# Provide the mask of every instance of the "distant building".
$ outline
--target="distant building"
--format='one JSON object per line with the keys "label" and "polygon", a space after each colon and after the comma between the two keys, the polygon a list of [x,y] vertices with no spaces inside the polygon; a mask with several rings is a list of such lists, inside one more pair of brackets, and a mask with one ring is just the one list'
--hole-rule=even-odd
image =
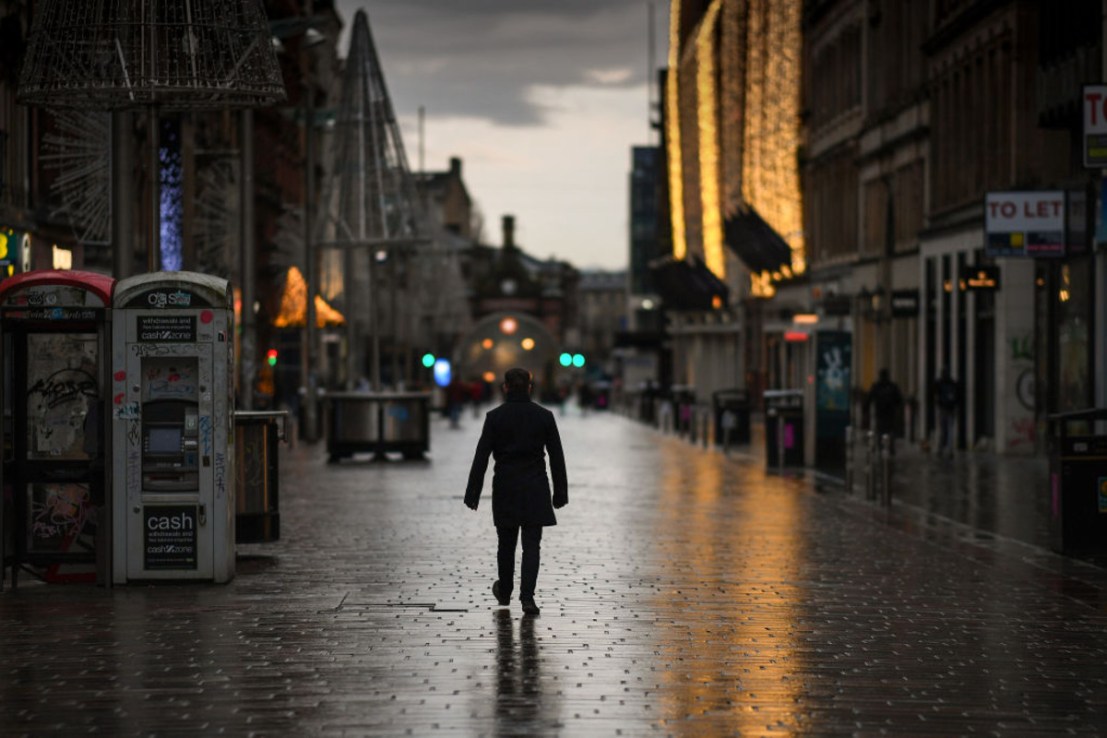
{"label": "distant building", "polygon": [[453,156],[449,161],[449,169],[443,172],[422,173],[417,177],[421,191],[425,195],[424,203],[429,215],[445,229],[464,238],[473,238],[480,235],[475,233],[474,214],[473,204],[462,176],[462,159]]}
{"label": "distant building", "polygon": [[502,247],[497,250],[482,246],[475,247],[469,274],[473,291],[472,301],[474,318],[478,320],[492,313],[518,311],[537,318],[556,340],[565,341],[567,328],[573,325],[576,315],[576,297],[578,273],[569,263],[552,259],[543,261],[526,254],[515,242],[515,216],[507,215],[502,217]]}
{"label": "distant building", "polygon": [[580,275],[578,290],[578,311],[579,349],[590,361],[603,367],[607,373],[612,373],[610,364],[611,354],[614,347],[616,334],[627,330],[628,319],[627,312],[627,271],[583,270]]}
{"label": "distant building", "polygon": [[633,296],[646,296],[655,293],[649,267],[650,262],[664,255],[659,234],[658,206],[659,202],[660,150],[655,146],[634,146],[631,151],[631,170],[629,178],[630,225],[629,262],[629,293]]}

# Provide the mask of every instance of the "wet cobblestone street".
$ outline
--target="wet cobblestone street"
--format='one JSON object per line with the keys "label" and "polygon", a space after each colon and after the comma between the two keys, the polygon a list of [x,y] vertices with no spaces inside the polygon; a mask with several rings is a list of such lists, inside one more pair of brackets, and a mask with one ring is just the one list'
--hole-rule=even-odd
{"label": "wet cobblestone street", "polygon": [[459,431],[435,418],[428,462],[327,462],[322,446],[282,448],[280,542],[239,547],[237,578],[230,585],[90,586],[29,585],[0,593],[0,732],[4,735],[567,735],[1093,735],[1107,730],[1107,571],[1018,540],[990,535],[894,506],[891,512],[803,478],[768,476],[755,456],[706,450],[616,415],[558,415],[569,468],[570,502],[544,537],[537,617],[523,617],[518,602],[501,609],[489,593],[496,566],[489,490],[475,514],[463,506],[461,497],[481,422],[467,415]]}

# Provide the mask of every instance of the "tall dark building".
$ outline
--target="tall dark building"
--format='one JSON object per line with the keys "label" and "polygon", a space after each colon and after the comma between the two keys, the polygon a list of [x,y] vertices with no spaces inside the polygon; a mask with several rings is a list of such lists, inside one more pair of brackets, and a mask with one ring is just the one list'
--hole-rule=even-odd
{"label": "tall dark building", "polygon": [[648,263],[662,255],[662,245],[658,229],[659,176],[660,152],[657,146],[634,146],[632,150],[629,188],[630,226],[629,242],[630,252],[629,290],[632,295],[641,295],[653,293],[653,286]]}

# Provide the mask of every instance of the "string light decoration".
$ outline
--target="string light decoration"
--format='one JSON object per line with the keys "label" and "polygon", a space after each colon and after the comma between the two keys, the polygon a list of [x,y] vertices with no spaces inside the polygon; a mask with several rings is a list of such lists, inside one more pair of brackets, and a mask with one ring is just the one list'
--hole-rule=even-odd
{"label": "string light decoration", "polygon": [[676,0],[671,5],[670,48],[666,117],[674,256],[682,259],[686,253],[701,254],[711,271],[725,279],[724,220],[752,209],[786,242],[790,251],[790,262],[775,272],[750,273],[752,295],[768,297],[775,293],[775,283],[801,274],[806,270],[799,171],[796,154],[800,144],[801,0],[714,0],[702,14],[693,33],[682,39],[681,30],[687,23],[682,4]]}
{"label": "string light decoration", "polygon": [[680,24],[682,5],[681,0],[671,0],[670,16],[669,70],[666,79],[666,134],[670,199],[670,216],[672,232],[673,256],[678,259],[684,259],[687,252],[684,207],[682,149],[680,117],[680,87],[678,79],[679,74],[681,41],[680,34]]}
{"label": "string light decoration", "polygon": [[698,144],[703,253],[705,265],[720,279],[725,279],[725,262],[723,230],[719,184],[719,132],[716,123],[718,115],[718,97],[716,65],[718,18],[722,0],[718,0],[711,5],[702,21],[695,43],[697,104]]}
{"label": "string light decoration", "polygon": [[155,105],[164,110],[267,105],[285,98],[285,90],[271,43],[268,23],[261,0],[101,0],[97,2],[74,2],[70,0],[44,0],[37,6],[20,79],[18,98],[24,105],[105,110]]}

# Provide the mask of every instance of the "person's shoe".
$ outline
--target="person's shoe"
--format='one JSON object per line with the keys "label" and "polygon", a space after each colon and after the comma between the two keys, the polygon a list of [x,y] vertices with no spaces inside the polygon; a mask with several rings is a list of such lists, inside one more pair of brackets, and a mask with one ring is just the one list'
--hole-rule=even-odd
{"label": "person's shoe", "polygon": [[538,615],[540,611],[533,598],[528,599],[522,599],[521,601],[523,613],[527,615]]}
{"label": "person's shoe", "polygon": [[499,605],[504,606],[510,605],[510,593],[506,594],[506,595],[502,593],[499,580],[496,580],[492,586],[492,592]]}

